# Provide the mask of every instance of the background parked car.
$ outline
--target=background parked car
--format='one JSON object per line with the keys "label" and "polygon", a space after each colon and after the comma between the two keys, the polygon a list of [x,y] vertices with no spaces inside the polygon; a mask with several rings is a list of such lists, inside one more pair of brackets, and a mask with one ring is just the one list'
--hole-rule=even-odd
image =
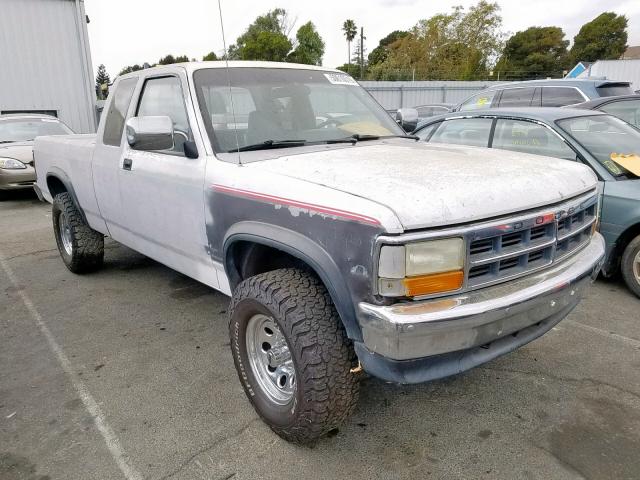
{"label": "background parked car", "polygon": [[46,135],[64,135],[74,133],[71,129],[54,117],[46,115],[24,114],[26,115],[0,115],[0,190],[10,190],[32,188],[36,178],[35,169],[33,165],[33,141],[37,136]]}
{"label": "background parked car", "polygon": [[539,107],[557,107],[578,104],[592,99],[616,95],[625,95],[633,93],[629,82],[586,79],[557,79],[553,80],[535,80],[503,84],[486,89],[468,98],[455,107],[454,111],[466,111],[490,108]]}
{"label": "background parked car", "polygon": [[605,112],[615,116],[635,126],[640,128],[640,95],[635,94],[633,95],[626,95],[610,97],[605,97],[593,100],[576,105],[575,107],[593,110],[597,110]]}
{"label": "background parked car", "polygon": [[600,214],[600,229],[607,243],[607,261],[603,271],[608,277],[620,269],[627,285],[636,295],[640,296],[640,131],[612,115],[581,109],[557,108],[525,108],[521,109],[495,109],[461,113],[454,112],[430,119],[413,132],[422,140],[434,143],[448,143],[500,149],[547,156],[582,162],[590,166],[598,176],[601,183],[602,199]]}
{"label": "background parked car", "polygon": [[418,113],[419,120],[429,118],[438,115],[450,112],[455,106],[455,104],[449,103],[432,103],[434,104],[423,105],[414,107]]}

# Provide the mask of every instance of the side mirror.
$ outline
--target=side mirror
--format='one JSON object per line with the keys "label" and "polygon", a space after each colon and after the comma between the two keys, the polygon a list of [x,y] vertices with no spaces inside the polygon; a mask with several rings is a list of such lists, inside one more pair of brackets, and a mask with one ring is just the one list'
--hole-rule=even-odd
{"label": "side mirror", "polygon": [[396,120],[399,125],[408,133],[412,132],[416,129],[418,122],[418,111],[413,108],[402,108],[397,111],[396,116]]}
{"label": "side mirror", "polygon": [[174,133],[172,120],[167,116],[144,116],[142,117],[132,117],[126,123],[126,134],[129,145],[136,150],[168,150],[174,148]]}

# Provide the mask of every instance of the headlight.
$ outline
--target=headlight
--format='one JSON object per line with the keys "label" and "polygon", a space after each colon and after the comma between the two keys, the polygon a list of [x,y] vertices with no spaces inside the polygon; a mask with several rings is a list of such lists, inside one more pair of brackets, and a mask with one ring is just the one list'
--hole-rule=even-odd
{"label": "headlight", "polygon": [[10,158],[0,158],[0,168],[7,169],[25,169],[26,165],[23,163],[17,160]]}
{"label": "headlight", "polygon": [[461,288],[464,280],[464,261],[465,255],[464,242],[462,238],[444,239],[413,243],[402,246],[382,246],[380,254],[378,276],[378,292],[384,296],[402,296],[413,297],[454,291]]}

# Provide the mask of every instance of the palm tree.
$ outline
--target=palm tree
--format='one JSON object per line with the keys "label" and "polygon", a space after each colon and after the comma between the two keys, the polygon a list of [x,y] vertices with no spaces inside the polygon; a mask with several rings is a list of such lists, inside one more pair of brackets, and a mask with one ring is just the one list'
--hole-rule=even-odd
{"label": "palm tree", "polygon": [[350,45],[353,40],[357,34],[357,27],[354,21],[348,18],[343,24],[342,28],[348,44],[348,64],[350,67],[350,59],[351,61],[350,52]]}

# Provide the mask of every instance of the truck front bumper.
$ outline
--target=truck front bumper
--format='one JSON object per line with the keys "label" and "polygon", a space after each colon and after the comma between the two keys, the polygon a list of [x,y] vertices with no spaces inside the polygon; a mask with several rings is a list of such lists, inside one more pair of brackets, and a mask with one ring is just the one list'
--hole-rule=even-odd
{"label": "truck front bumper", "polygon": [[543,335],[567,315],[577,304],[602,267],[605,250],[604,240],[600,234],[595,234],[587,246],[558,265],[513,281],[451,297],[384,306],[378,306],[366,303],[359,303],[358,316],[364,340],[355,344],[356,352],[365,371],[382,379],[402,383],[418,383],[448,376],[467,370],[511,351]]}

